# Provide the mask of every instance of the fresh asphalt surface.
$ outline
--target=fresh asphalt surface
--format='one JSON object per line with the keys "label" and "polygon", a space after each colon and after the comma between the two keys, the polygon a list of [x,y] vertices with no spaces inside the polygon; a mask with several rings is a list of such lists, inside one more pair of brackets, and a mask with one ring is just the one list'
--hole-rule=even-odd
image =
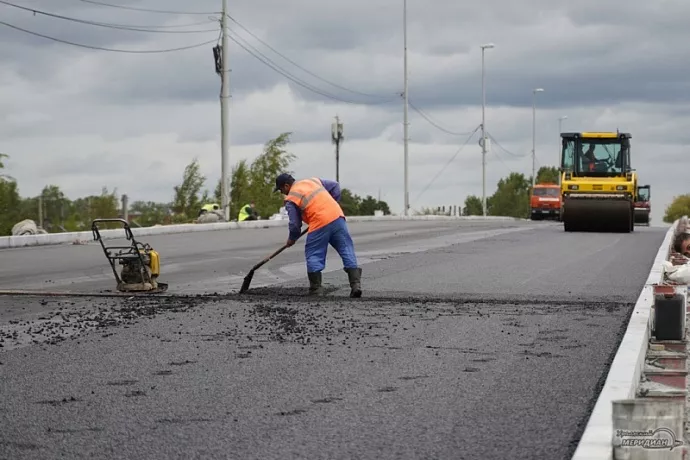
{"label": "fresh asphalt surface", "polygon": [[[523,222],[426,222],[350,223],[363,270],[364,299],[347,299],[346,277],[333,249],[325,278],[330,294],[327,299],[306,300],[302,242],[280,255],[257,275],[247,296],[223,295],[238,287],[248,268],[285,242],[286,228],[201,233],[143,238],[162,254],[162,279],[174,294],[221,293],[217,296],[146,300],[55,297],[0,297],[0,459],[104,458],[151,459],[225,458],[238,459],[504,459],[566,459],[572,455],[629,316],[666,231],[660,228],[637,228],[633,234],[564,233],[559,224]],[[114,280],[100,248],[91,244],[0,251],[0,289],[90,292],[113,290]],[[282,287],[259,287],[272,282],[283,282]]]}

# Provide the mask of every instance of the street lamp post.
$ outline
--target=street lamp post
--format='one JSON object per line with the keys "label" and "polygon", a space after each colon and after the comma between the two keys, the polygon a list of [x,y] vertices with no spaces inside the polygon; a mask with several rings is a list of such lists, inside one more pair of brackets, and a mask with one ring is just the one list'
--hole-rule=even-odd
{"label": "street lamp post", "polygon": [[[561,159],[562,154],[561,149],[561,143],[559,140],[558,145],[558,153],[557,162],[556,164],[559,172],[558,177],[558,185],[562,184],[561,183],[561,163],[562,157]],[[568,119],[567,115],[565,115],[558,118],[559,128],[559,138],[560,140],[560,135],[563,131],[562,130],[562,124],[563,120]]]}
{"label": "street lamp post", "polygon": [[565,121],[568,117],[569,116],[565,115],[558,118],[559,124],[559,136],[561,132],[562,134],[562,123],[564,119]]}
{"label": "street lamp post", "polygon": [[229,115],[230,91],[229,45],[227,20],[228,18],[228,4],[227,0],[223,0],[221,24],[222,29],[221,62],[221,81],[222,81],[220,98],[221,107],[221,205],[225,220],[230,222],[230,188],[229,151]]}
{"label": "street lamp post", "polygon": [[403,215],[409,216],[409,157],[409,128],[408,113],[409,109],[408,86],[408,57],[407,34],[407,0],[403,0],[403,42],[404,54],[403,61],[404,82],[403,97],[404,101],[403,126],[404,137],[403,141],[404,145],[404,206]]}
{"label": "street lamp post", "polygon": [[533,91],[533,112],[532,135],[533,141],[532,156],[532,188],[534,188],[536,181],[536,95],[538,92],[542,92],[545,90],[542,88],[535,88]]}
{"label": "street lamp post", "polygon": [[488,43],[480,46],[481,50],[482,60],[481,64],[482,68],[482,121],[481,125],[482,131],[481,143],[482,151],[482,204],[483,216],[487,216],[486,195],[486,155],[487,151],[486,146],[486,137],[485,114],[486,97],[485,88],[485,50],[494,48],[496,46],[492,43]]}
{"label": "street lamp post", "polygon": [[332,123],[332,142],[335,146],[336,162],[336,182],[339,182],[339,158],[340,144],[343,139],[343,124],[340,120],[338,116],[335,117],[335,122]]}

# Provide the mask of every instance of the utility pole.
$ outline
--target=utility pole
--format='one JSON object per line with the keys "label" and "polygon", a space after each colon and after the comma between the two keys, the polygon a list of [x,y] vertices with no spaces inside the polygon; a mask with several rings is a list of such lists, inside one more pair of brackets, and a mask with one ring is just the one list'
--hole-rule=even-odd
{"label": "utility pole", "polygon": [[486,134],[485,111],[486,98],[485,87],[485,49],[489,49],[494,48],[494,44],[490,43],[489,44],[481,45],[482,63],[482,122],[481,126],[482,130],[481,144],[482,150],[482,204],[483,216],[487,216],[486,195],[486,152],[487,154],[486,143],[487,138]]}
{"label": "utility pole", "polygon": [[228,35],[227,20],[227,0],[223,0],[222,5],[222,17],[221,22],[222,34],[221,57],[221,105],[221,149],[222,153],[221,168],[221,206],[226,221],[230,221],[229,184],[228,170],[229,156],[229,112],[230,92],[229,88],[230,80],[230,73],[228,56],[229,54]]}
{"label": "utility pole", "polygon": [[331,126],[332,130],[332,142],[335,146],[336,162],[336,182],[340,182],[339,179],[339,162],[340,144],[343,139],[343,123],[341,123],[339,118],[336,114],[335,121]]}
{"label": "utility pole", "polygon": [[536,94],[545,90],[541,88],[537,88],[533,90],[533,111],[532,134],[533,145],[532,150],[532,188],[533,190],[536,182],[536,127]]}
{"label": "utility pole", "polygon": [[44,215],[43,196],[43,192],[40,193],[42,194],[38,196],[38,206],[39,226],[41,228],[43,228],[44,220]]}
{"label": "utility pole", "polygon": [[124,193],[121,198],[123,219],[128,222],[129,222],[128,208],[128,196]]}
{"label": "utility pole", "polygon": [[409,177],[408,172],[408,147],[409,135],[408,108],[409,104],[408,95],[408,64],[407,41],[407,0],[403,0],[403,29],[404,51],[404,214],[406,217],[409,213],[409,194],[408,181]]}
{"label": "utility pole", "polygon": [[[561,172],[562,150],[562,146],[560,141],[558,143],[558,153],[557,166],[559,174],[558,175],[558,185],[561,185],[561,176],[562,170]],[[562,130],[562,124],[563,120],[568,119],[567,115],[565,115],[558,118],[559,126],[559,139],[560,139],[560,135],[563,131]]]}

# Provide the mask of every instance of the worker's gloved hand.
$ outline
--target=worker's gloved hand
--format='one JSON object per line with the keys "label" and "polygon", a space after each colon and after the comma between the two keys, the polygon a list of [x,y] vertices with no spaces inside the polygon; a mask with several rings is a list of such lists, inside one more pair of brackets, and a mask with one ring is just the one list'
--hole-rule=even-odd
{"label": "worker's gloved hand", "polygon": [[288,247],[289,247],[295,244],[295,241],[291,240],[287,240],[286,245]]}

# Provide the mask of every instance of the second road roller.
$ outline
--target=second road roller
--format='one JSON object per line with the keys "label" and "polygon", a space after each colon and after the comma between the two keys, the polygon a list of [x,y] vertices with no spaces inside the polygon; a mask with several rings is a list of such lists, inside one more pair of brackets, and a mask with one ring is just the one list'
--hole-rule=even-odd
{"label": "second road roller", "polygon": [[638,188],[638,194],[637,199],[634,204],[635,222],[636,225],[644,225],[649,226],[650,222],[651,204],[650,206],[651,185],[640,185]]}
{"label": "second road roller", "polygon": [[630,134],[618,132],[571,132],[561,133],[562,143],[561,169],[562,219],[565,231],[591,231],[628,233],[634,231],[634,205],[638,194],[637,173],[631,168],[630,155]]}

